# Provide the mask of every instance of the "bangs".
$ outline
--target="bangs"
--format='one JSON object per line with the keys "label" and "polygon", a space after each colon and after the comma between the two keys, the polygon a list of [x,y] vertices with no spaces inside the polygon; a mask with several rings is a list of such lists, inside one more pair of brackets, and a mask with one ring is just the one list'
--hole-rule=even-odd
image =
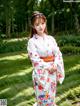
{"label": "bangs", "polygon": [[34,24],[37,23],[45,23],[46,22],[44,18],[40,17],[39,17],[35,19]]}

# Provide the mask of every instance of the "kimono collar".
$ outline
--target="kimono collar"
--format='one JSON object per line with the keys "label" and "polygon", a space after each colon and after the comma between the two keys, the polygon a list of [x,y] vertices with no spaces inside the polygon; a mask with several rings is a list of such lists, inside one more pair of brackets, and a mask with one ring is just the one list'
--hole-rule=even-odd
{"label": "kimono collar", "polygon": [[41,36],[37,34],[33,35],[34,38],[39,39],[43,39],[48,35],[45,34]]}

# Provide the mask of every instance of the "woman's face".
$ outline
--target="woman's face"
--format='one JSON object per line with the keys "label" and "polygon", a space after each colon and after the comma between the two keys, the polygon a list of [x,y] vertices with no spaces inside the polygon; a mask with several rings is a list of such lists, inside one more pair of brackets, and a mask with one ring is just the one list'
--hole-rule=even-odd
{"label": "woman's face", "polygon": [[34,23],[34,28],[36,29],[37,33],[41,35],[42,34],[43,34],[46,27],[46,22],[43,22],[45,21],[41,18],[37,18]]}

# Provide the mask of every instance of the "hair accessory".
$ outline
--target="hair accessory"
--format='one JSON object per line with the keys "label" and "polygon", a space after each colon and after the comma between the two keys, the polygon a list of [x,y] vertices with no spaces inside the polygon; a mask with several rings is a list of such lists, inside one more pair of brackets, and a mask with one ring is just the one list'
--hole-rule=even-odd
{"label": "hair accessory", "polygon": [[32,15],[31,21],[34,17],[38,17],[43,16],[43,13],[41,13],[38,11],[34,11]]}

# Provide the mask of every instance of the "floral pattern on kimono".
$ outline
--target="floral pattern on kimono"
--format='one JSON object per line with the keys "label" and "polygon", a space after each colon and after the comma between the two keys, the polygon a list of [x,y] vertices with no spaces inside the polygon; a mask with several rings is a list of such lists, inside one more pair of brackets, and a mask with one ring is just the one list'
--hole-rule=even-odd
{"label": "floral pattern on kimono", "polygon": [[[55,40],[52,36],[48,35],[45,34],[44,36],[40,36],[36,34],[34,35],[33,36],[33,37],[29,39],[27,48],[28,52],[28,54],[32,63],[33,67],[33,71],[32,76],[34,87],[36,98],[38,106],[56,106],[55,101],[56,91],[57,81],[58,81],[62,84],[65,75],[64,74],[64,66],[63,61],[62,54],[59,49]],[[55,58],[55,60],[51,62],[44,62],[43,59],[39,58],[42,57],[51,56],[52,54]],[[45,69],[47,68],[49,69],[52,65],[56,65],[57,69],[57,71],[52,73],[51,73],[47,70]]]}

